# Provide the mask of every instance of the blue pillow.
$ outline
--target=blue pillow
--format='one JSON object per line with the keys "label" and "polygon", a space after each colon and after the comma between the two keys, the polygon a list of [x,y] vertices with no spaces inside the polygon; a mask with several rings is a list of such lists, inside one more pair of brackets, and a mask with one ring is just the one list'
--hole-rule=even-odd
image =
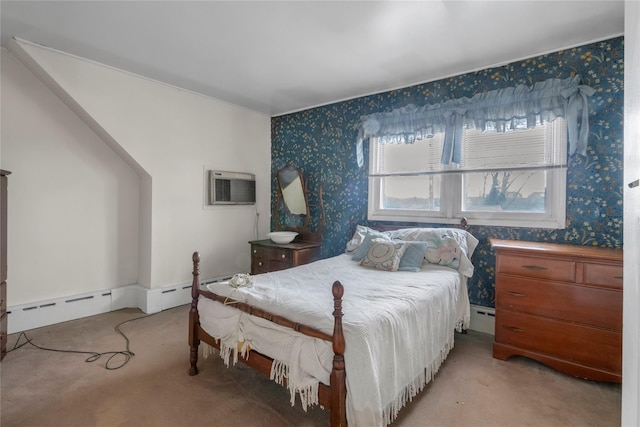
{"label": "blue pillow", "polygon": [[428,242],[414,241],[405,241],[406,249],[400,260],[398,271],[411,271],[416,272],[420,270],[424,260],[426,251],[428,247]]}
{"label": "blue pillow", "polygon": [[364,238],[361,245],[353,252],[352,260],[357,261],[361,261],[366,255],[369,250],[373,238],[381,238],[387,240],[391,239],[385,234],[381,232],[370,230]]}

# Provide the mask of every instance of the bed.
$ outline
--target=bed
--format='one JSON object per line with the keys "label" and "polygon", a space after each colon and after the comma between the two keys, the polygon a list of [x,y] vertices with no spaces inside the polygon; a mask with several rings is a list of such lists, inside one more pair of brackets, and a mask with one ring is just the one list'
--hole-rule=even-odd
{"label": "bed", "polygon": [[193,253],[192,300],[189,317],[190,375],[197,374],[199,345],[204,342],[203,357],[215,351],[228,366],[241,360],[289,389],[292,406],[298,399],[303,408],[318,404],[330,410],[331,426],[355,425],[382,426],[392,423],[400,410],[433,378],[454,344],[454,331],[463,332],[469,325],[470,310],[466,281],[474,273],[470,258],[479,241],[465,230],[453,228],[414,228],[380,231],[358,225],[343,254],[286,270],[252,276],[252,286],[240,286],[232,280],[202,286],[199,276],[200,255]]}

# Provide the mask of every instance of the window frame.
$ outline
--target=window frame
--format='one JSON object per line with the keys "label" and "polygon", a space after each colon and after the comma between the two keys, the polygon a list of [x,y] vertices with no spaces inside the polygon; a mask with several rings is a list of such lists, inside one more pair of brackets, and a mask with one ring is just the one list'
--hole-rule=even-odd
{"label": "window frame", "polygon": [[[450,224],[458,224],[461,218],[465,218],[475,225],[554,229],[566,229],[566,161],[562,165],[538,168],[546,173],[546,180],[545,213],[525,212],[467,211],[462,209],[463,187],[462,175],[467,172],[473,173],[473,171],[458,172],[453,164],[441,172],[428,173],[441,176],[440,201],[440,211],[431,211],[415,209],[386,209],[381,207],[382,189],[382,184],[384,176],[376,175],[377,170],[372,170],[377,163],[379,154],[379,145],[375,139],[371,137],[369,148],[369,164],[368,219],[372,221],[387,221]],[[566,159],[566,129],[563,137],[564,141],[560,141],[561,158]],[[555,125],[556,121],[547,123],[552,126],[566,126],[566,122]],[[556,137],[558,133],[555,128],[552,133]],[[409,176],[418,174],[407,173]],[[452,195],[444,198],[443,195]]]}

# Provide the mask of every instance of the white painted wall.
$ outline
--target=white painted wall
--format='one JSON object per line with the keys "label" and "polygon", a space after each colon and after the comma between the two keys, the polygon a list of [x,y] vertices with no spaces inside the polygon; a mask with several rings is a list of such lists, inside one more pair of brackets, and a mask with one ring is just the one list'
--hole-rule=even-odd
{"label": "white painted wall", "polygon": [[[62,128],[80,128],[91,135],[102,151],[113,157],[125,172],[117,172],[133,178],[135,185],[126,184],[127,201],[109,199],[99,188],[94,197],[105,201],[94,210],[105,210],[117,206],[126,211],[126,219],[114,221],[115,232],[129,239],[109,242],[111,252],[129,254],[123,258],[135,265],[135,273],[115,284],[120,287],[134,281],[148,288],[159,288],[191,281],[191,253],[197,249],[202,256],[201,276],[207,278],[250,269],[249,241],[269,232],[270,194],[270,118],[265,115],[117,70],[40,46],[16,42],[10,48],[11,52],[47,83],[48,90],[40,83],[41,92],[55,99],[54,93],[71,108],[65,108],[59,100],[54,108],[42,107],[38,101],[21,113],[23,120],[14,124],[5,119],[5,109],[14,109],[13,103],[3,97],[3,125],[2,168],[12,170],[14,179],[25,167],[30,171],[48,159],[34,162],[35,150],[28,150],[18,137],[5,137],[5,126],[16,129],[14,133],[26,132],[29,127],[42,127],[42,122],[58,120],[54,117],[63,109],[76,120]],[[72,239],[89,240],[87,234],[66,226],[55,234],[49,229],[52,222],[39,203],[34,210],[30,205],[46,194],[35,185],[25,188],[16,178],[11,184],[9,254],[9,305],[87,291],[86,287],[75,285],[72,291],[66,283],[70,272],[79,265],[111,271],[120,267],[105,264],[91,251],[81,251],[68,260],[67,253],[76,248],[57,236],[70,234]],[[254,173],[257,179],[257,202],[255,206],[219,206],[203,209],[203,171],[205,167]],[[43,280],[33,281],[33,271],[17,267],[31,246],[56,241],[57,252],[45,247],[35,258],[42,262]],[[58,204],[65,212],[71,208],[85,209],[82,192],[73,192]],[[83,167],[73,164],[64,173],[91,191],[96,187],[85,179]],[[22,239],[13,229],[37,227],[31,242]],[[103,277],[98,287],[104,289],[115,286]],[[56,194],[47,189],[47,197],[55,198]],[[135,212],[125,206],[137,203]],[[16,197],[29,199],[15,204]],[[261,213],[256,229],[256,212]],[[55,275],[48,272],[55,265]],[[16,92],[25,92],[25,88],[19,87]],[[58,146],[48,150],[57,153]],[[78,154],[74,150],[69,150],[71,156]],[[87,138],[79,137],[78,145]],[[57,165],[51,165],[51,170],[58,170]],[[30,74],[23,67],[21,73]],[[101,176],[111,172],[97,172]]]}
{"label": "white painted wall", "polygon": [[[624,193],[624,295],[623,318],[623,368],[622,391],[622,426],[640,426],[640,420],[640,339],[640,262],[640,187],[631,188],[625,184]],[[625,112],[624,147],[624,184],[640,179],[640,108],[640,1],[625,1],[625,93],[624,108]]]}
{"label": "white painted wall", "polygon": [[3,48],[1,52],[2,115],[1,122],[2,168],[10,170],[8,222],[8,301],[11,305],[121,286],[137,282],[138,266],[138,207],[139,179],[136,173],[10,53]]}

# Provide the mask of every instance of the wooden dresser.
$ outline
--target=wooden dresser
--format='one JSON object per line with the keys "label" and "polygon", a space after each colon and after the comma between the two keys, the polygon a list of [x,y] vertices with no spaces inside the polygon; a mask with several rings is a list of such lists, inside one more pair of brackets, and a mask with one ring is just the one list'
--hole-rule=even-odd
{"label": "wooden dresser", "polygon": [[504,360],[513,355],[529,357],[569,375],[598,381],[621,382],[622,358],[623,250],[585,246],[489,239],[496,252],[496,312],[493,357]]}
{"label": "wooden dresser", "polygon": [[309,263],[319,259],[322,242],[306,242],[302,241],[285,244],[277,244],[269,239],[265,240],[250,241],[251,249],[251,274],[257,274],[281,270]]}
{"label": "wooden dresser", "polygon": [[7,271],[7,199],[8,195],[7,192],[8,176],[10,172],[4,170],[0,170],[0,360],[2,360],[6,354],[7,336]]}

